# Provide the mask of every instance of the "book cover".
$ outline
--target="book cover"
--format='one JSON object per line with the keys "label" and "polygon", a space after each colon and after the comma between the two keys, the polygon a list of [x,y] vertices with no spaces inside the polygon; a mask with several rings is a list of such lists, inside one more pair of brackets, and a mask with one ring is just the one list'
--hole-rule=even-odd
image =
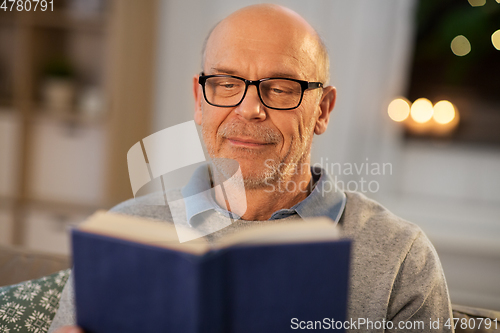
{"label": "book cover", "polygon": [[72,232],[77,324],[90,333],[129,332],[292,332],[291,322],[294,317],[302,321],[344,320],[346,316],[350,245],[350,240],[264,244],[236,244],[226,247],[188,252],[75,229]]}

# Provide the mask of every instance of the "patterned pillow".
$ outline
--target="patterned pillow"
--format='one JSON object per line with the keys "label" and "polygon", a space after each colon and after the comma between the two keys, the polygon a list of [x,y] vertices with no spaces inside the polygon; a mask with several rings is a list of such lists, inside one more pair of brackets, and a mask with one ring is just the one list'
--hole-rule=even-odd
{"label": "patterned pillow", "polygon": [[27,281],[15,285],[0,287],[0,333],[14,333],[18,332],[41,333],[47,332],[58,308],[62,290],[70,274],[70,268],[39,279]]}

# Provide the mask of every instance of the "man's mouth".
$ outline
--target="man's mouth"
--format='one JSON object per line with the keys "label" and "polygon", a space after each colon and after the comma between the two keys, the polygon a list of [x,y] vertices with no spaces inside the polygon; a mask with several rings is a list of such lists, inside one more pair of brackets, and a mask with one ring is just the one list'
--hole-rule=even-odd
{"label": "man's mouth", "polygon": [[245,137],[230,137],[226,138],[232,145],[240,147],[254,148],[258,148],[266,146],[271,144],[272,143],[265,142],[257,139]]}

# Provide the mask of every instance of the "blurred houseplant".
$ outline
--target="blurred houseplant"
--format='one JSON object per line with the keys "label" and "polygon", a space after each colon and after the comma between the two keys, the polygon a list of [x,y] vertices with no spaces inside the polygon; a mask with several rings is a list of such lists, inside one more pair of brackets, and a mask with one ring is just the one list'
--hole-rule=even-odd
{"label": "blurred houseplant", "polygon": [[[419,87],[439,86],[458,87],[465,87],[493,99],[498,99],[497,84],[500,71],[499,61],[500,52],[494,48],[491,42],[491,36],[500,26],[500,2],[493,0],[471,0],[467,1],[445,0],[420,0],[417,15],[417,45],[414,57],[415,66],[413,74]],[[450,48],[450,42],[459,35],[466,36],[473,49],[464,56],[455,56]]]}
{"label": "blurred houseplant", "polygon": [[75,75],[74,70],[70,62],[66,59],[62,57],[54,58],[47,62],[44,71],[42,87],[43,108],[48,112],[60,115],[62,114],[69,113],[72,111],[75,98],[76,86]]}

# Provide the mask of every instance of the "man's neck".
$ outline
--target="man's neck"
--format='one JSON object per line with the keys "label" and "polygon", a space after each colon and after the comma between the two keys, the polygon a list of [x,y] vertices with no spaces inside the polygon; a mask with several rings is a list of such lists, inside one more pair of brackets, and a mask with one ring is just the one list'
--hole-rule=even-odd
{"label": "man's neck", "polygon": [[[312,178],[309,163],[300,169],[301,172],[292,174],[277,181],[270,182],[265,187],[252,189],[246,189],[244,194],[239,190],[236,185],[226,182],[223,187],[219,187],[216,191],[216,200],[219,205],[228,207],[230,211],[234,212],[240,216],[244,220],[256,221],[257,220],[267,220],[271,217],[273,213],[281,209],[290,208],[305,199],[311,191],[311,185]],[[237,207],[231,207],[230,202],[235,206],[235,201]],[[232,199],[228,201],[228,196],[233,196]]]}

